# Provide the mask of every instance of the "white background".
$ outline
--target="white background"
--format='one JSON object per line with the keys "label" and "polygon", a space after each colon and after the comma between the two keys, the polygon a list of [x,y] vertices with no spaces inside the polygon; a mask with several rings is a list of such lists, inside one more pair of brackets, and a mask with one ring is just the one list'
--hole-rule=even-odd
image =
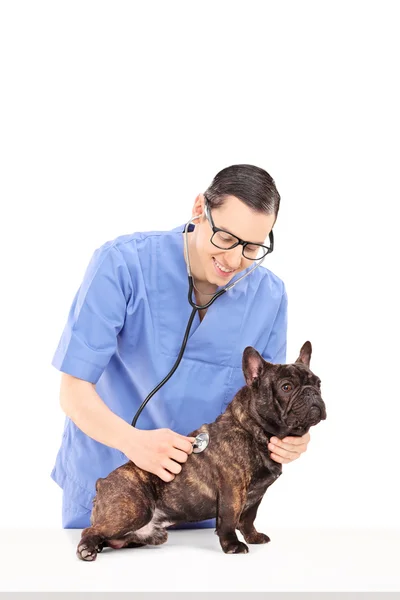
{"label": "white background", "polygon": [[58,402],[60,373],[50,365],[72,301],[94,249],[119,235],[143,230],[170,229],[188,220],[197,194],[205,190],[216,173],[230,164],[249,163],[262,167],[273,176],[282,199],[275,231],[275,251],[264,264],[285,281],[289,298],[288,362],[293,362],[307,339],[313,344],[312,368],[321,378],[328,419],[313,429],[307,453],[284,467],[284,474],[268,492],[256,517],[261,529],[306,527],[399,528],[399,335],[398,252],[399,155],[398,26],[396,2],[290,2],[244,1],[70,2],[2,2],[0,10],[1,228],[2,314],[1,407],[1,496],[0,527],[61,527],[61,490],[50,478],[65,419]]}

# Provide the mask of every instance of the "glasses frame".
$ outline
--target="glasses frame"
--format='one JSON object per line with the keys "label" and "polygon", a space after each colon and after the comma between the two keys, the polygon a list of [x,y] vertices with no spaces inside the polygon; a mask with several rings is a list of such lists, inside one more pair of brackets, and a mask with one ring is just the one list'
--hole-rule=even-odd
{"label": "glasses frame", "polygon": [[[210,241],[214,246],[220,249],[225,250],[229,250],[234,248],[238,246],[238,245],[242,245],[242,253],[243,257],[247,260],[259,261],[265,258],[267,254],[269,254],[273,251],[274,245],[274,237],[272,229],[269,234],[269,239],[271,244],[270,248],[266,246],[261,244],[257,244],[253,242],[248,242],[241,239],[237,236],[224,229],[216,227],[212,218],[208,197],[203,193],[205,199],[204,208],[205,215],[211,227],[213,232]],[[216,244],[212,240],[215,233],[219,232],[219,231],[223,232],[239,240],[229,248],[222,248]],[[262,257],[256,258],[249,258],[244,255],[244,250],[247,245],[256,245],[261,247],[265,249],[266,253]]]}

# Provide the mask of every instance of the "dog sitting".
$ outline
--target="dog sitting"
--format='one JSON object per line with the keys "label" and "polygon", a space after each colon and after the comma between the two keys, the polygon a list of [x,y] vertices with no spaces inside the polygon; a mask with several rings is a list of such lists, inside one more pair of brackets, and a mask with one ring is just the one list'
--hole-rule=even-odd
{"label": "dog sitting", "polygon": [[83,530],[76,554],[81,560],[92,561],[103,548],[139,547],[147,544],[158,545],[167,541],[167,526],[216,518],[216,531],[224,553],[248,553],[248,546],[237,538],[236,529],[240,531],[248,544],[268,543],[270,539],[267,535],[256,530],[254,524],[258,508],[267,489],[282,473],[282,465],[271,458],[268,446],[270,437],[302,436],[313,426],[326,418],[326,409],[320,393],[320,378],[310,370],[311,344],[308,340],[302,347],[296,363],[284,365],[268,363],[251,345],[243,351],[242,366],[246,384],[236,394],[223,413],[212,423],[205,424],[186,435],[195,437],[203,431],[209,434],[209,444],[203,452],[190,454],[181,471],[171,482],[165,482],[156,475],[140,468],[130,461],[114,470],[105,478],[98,479],[91,518],[91,526]]}

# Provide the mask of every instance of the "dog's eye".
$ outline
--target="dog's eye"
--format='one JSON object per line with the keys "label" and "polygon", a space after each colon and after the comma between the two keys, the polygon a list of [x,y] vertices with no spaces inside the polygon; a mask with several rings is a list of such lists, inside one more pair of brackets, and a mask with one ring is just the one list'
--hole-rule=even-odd
{"label": "dog's eye", "polygon": [[282,384],[282,389],[286,392],[291,391],[292,389],[292,388],[291,384],[284,384],[283,386]]}

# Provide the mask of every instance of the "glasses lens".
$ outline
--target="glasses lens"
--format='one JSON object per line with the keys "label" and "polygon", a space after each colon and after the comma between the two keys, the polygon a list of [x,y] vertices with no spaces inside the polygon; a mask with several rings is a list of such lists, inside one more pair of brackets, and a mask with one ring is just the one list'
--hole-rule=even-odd
{"label": "glasses lens", "polygon": [[264,247],[256,244],[250,244],[244,247],[243,255],[247,258],[251,260],[258,260],[262,258],[267,254],[269,249],[268,247]]}
{"label": "glasses lens", "polygon": [[212,242],[217,246],[222,249],[229,249],[233,247],[238,244],[239,239],[234,236],[230,234],[220,231],[215,232],[212,238]]}
{"label": "glasses lens", "polygon": [[[236,246],[239,240],[234,236],[225,232],[217,231],[219,232],[215,232],[212,238],[212,243],[218,247],[222,249],[230,249]],[[265,247],[257,244],[248,244],[244,249],[243,253],[244,257],[250,260],[259,260],[267,254],[269,250],[269,246]]]}

